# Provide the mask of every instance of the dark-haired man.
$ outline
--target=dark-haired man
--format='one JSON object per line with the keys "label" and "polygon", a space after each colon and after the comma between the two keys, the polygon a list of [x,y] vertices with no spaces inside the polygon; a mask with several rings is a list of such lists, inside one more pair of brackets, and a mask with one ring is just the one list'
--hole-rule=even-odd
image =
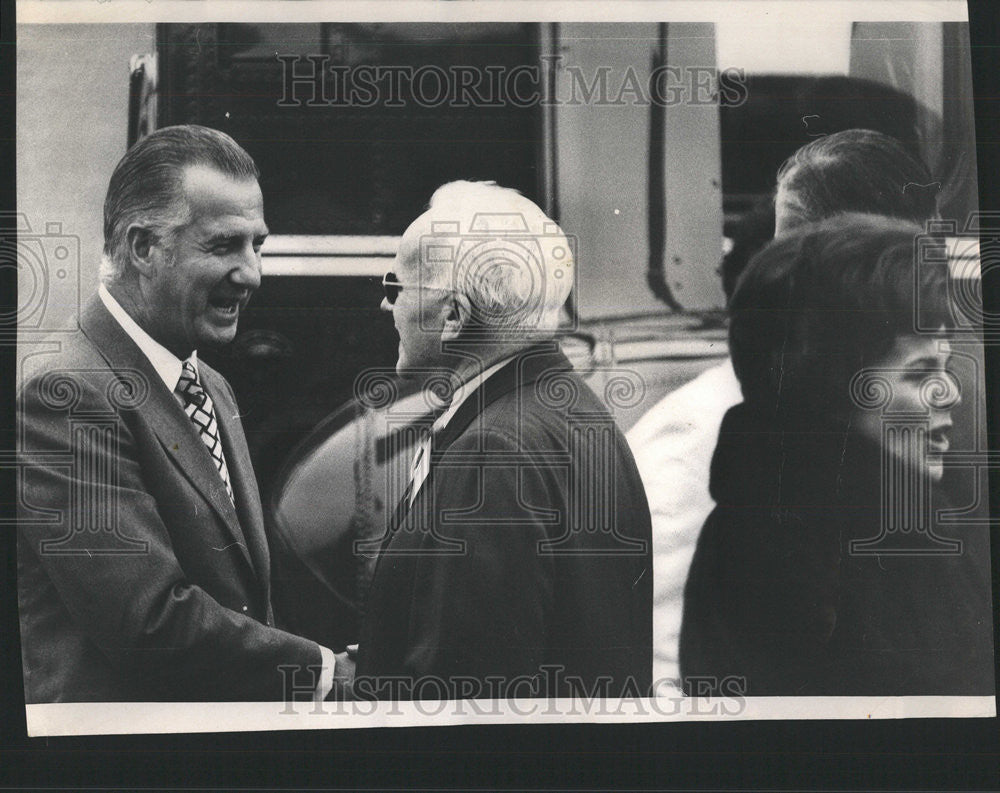
{"label": "dark-haired man", "polygon": [[131,148],[116,167],[106,195],[101,287],[80,314],[79,329],[22,389],[18,400],[22,476],[19,497],[18,579],[26,701],[278,700],[303,691],[322,698],[332,689],[334,667],[343,675],[353,664],[344,657],[336,664],[331,650],[276,628],[270,603],[269,558],[259,497],[233,393],[224,379],[198,358],[197,350],[232,341],[241,311],[260,282],[260,248],[267,234],[257,169],[251,157],[227,135],[201,126],[178,126],[157,131]]}

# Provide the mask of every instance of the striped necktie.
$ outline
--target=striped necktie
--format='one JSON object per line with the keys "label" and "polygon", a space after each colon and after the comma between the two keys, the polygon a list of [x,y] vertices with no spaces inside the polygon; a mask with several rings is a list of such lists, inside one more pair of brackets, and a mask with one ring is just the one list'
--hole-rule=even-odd
{"label": "striped necktie", "polygon": [[194,425],[211,456],[225,486],[230,499],[235,505],[235,501],[228,470],[224,455],[213,404],[211,398],[201,385],[198,377],[198,373],[191,360],[185,360],[183,364],[182,372],[175,391],[182,399],[185,412]]}

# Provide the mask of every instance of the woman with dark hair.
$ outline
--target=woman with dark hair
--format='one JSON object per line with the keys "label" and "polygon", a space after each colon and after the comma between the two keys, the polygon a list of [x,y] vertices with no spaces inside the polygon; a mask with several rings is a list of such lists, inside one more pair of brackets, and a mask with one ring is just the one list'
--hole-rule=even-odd
{"label": "woman with dark hair", "polygon": [[[728,358],[666,396],[645,414],[627,434],[649,499],[653,525],[654,563],[654,680],[675,681],[678,677],[678,641],[682,617],[684,582],[702,526],[715,505],[708,488],[711,457],[725,412],[741,401],[740,387]],[[896,139],[882,133],[864,129],[851,129],[817,138],[794,153],[779,170],[774,204],[760,205],[731,230],[735,245],[721,262],[722,283],[728,299],[750,258],[774,236],[785,234],[799,225],[850,211],[874,213],[903,219],[922,225],[937,214],[935,199],[937,188],[925,164]]]}
{"label": "woman with dark hair", "polygon": [[[710,489],[717,506],[704,524],[687,581],[680,644],[681,677],[687,694],[715,693],[739,680],[746,695],[993,695],[993,667],[988,532],[963,527],[959,542],[936,534],[925,494],[940,482],[957,386],[948,370],[950,315],[946,263],[914,262],[914,239],[921,227],[869,215],[843,215],[790,232],[773,242],[750,262],[731,299],[730,349],[744,401],[726,413],[712,463]],[[891,417],[878,406],[909,417],[908,431],[890,432]],[[939,328],[939,333],[917,334],[914,327]],[[881,389],[885,404],[875,404],[873,390]]]}

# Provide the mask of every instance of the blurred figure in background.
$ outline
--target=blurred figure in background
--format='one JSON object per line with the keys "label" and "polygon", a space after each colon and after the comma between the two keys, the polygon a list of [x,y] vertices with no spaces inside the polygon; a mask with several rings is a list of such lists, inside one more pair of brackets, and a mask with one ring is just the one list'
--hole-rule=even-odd
{"label": "blurred figure in background", "polygon": [[899,218],[923,225],[926,220],[937,215],[936,197],[942,186],[932,178],[926,165],[893,138],[872,130],[852,129],[822,137],[796,151],[778,170],[775,199],[775,235],[779,236],[805,223],[816,222],[842,212],[860,212]]}
{"label": "blurred figure in background", "polygon": [[[728,358],[662,399],[627,434],[650,501],[654,543],[654,680],[676,679],[683,586],[700,529],[715,505],[708,489],[710,462],[725,411],[742,401],[739,386]],[[852,129],[821,137],[798,150],[779,168],[774,205],[755,208],[736,229],[733,248],[723,260],[721,270],[727,301],[749,259],[775,235],[780,236],[800,225],[843,212],[863,212],[904,219],[922,225],[937,214],[935,197],[938,188],[926,166],[896,139],[872,130]]]}
{"label": "blurred figure in background", "polygon": [[[721,680],[739,678],[745,695],[993,695],[993,651],[988,529],[962,526],[958,544],[947,545],[955,527],[936,538],[929,494],[940,483],[958,389],[949,369],[951,316],[947,261],[917,262],[913,244],[922,227],[876,216],[848,214],[795,229],[776,239],[750,262],[730,302],[730,351],[744,400],[725,415],[711,467],[711,495],[717,504],[701,532],[685,590],[679,661],[686,694],[718,693]],[[882,393],[885,411],[926,418],[920,431],[890,433],[873,389]],[[938,333],[916,333],[915,327],[938,328]]]}

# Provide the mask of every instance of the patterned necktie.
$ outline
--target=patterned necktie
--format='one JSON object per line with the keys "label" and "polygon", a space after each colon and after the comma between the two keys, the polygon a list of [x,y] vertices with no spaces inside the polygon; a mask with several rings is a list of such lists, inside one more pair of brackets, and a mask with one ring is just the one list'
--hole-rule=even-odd
{"label": "patterned necktie", "polygon": [[189,359],[183,362],[182,372],[175,391],[183,400],[185,412],[196,427],[201,438],[208,450],[226,487],[230,499],[235,505],[235,501],[228,470],[224,456],[212,400],[200,384],[197,371]]}

